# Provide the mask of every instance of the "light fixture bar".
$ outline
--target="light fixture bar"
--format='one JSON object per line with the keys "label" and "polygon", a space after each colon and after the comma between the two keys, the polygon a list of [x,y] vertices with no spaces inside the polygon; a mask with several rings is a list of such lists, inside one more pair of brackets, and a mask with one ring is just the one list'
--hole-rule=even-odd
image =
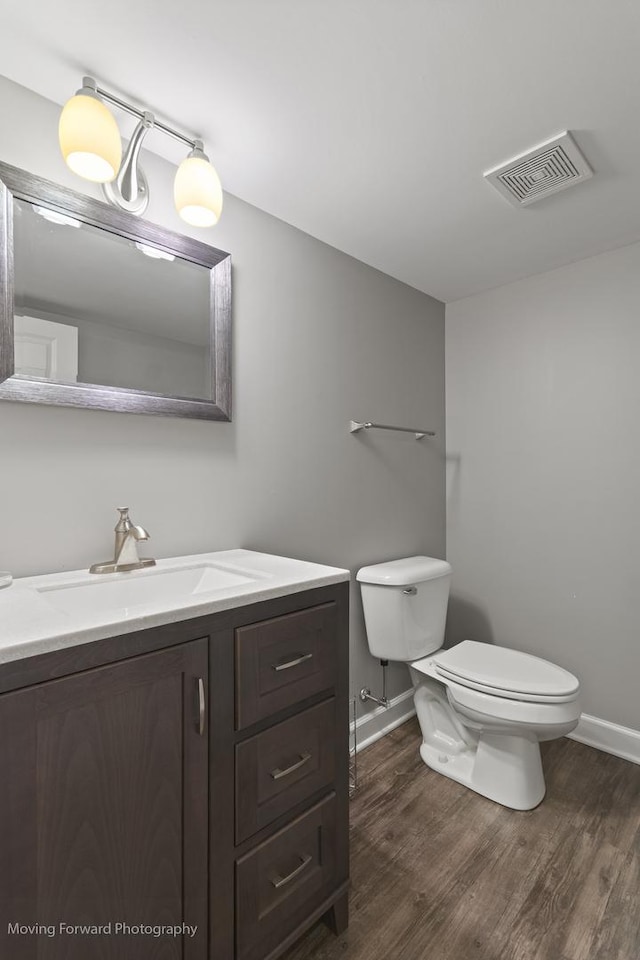
{"label": "light fixture bar", "polygon": [[[99,87],[92,78],[84,78],[84,80],[91,80],[95,87],[96,93],[104,100],[141,120],[149,113],[118,97],[103,88]],[[193,139],[186,136],[167,124],[157,120],[154,115],[153,129],[157,129],[171,137],[189,146],[194,149],[200,138]]]}

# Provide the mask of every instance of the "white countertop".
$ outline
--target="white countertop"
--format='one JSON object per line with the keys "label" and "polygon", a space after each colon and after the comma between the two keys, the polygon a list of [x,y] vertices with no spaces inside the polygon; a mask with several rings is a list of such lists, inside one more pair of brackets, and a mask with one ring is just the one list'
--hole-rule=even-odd
{"label": "white countertop", "polygon": [[[0,591],[0,664],[101,639],[202,616],[314,588],[350,580],[348,570],[241,549],[159,560],[157,566],[129,573],[94,575],[85,570],[19,579]],[[72,612],[62,610],[47,598],[68,595],[71,588],[79,588],[86,598],[96,595],[94,591],[102,583],[131,582],[138,578],[156,577],[164,572],[189,571],[208,564],[236,579],[249,581],[211,589],[201,589],[186,596],[170,598],[161,595],[114,610],[91,609],[91,602]]]}

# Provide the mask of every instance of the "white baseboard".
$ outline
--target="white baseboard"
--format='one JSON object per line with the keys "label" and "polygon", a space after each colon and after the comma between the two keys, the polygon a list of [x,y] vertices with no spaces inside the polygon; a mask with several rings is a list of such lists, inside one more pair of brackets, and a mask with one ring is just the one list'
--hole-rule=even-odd
{"label": "white baseboard", "polygon": [[[358,753],[415,715],[415,709],[413,699],[413,689],[410,689],[391,699],[387,708],[380,706],[357,719],[355,724]],[[353,735],[353,723],[350,731]]]}
{"label": "white baseboard", "polygon": [[[568,737],[615,756],[640,764],[640,732],[587,714],[582,714],[577,727]],[[415,715],[413,699],[413,690],[409,689],[391,700],[388,708],[378,707],[356,720],[357,752],[361,751]]]}
{"label": "white baseboard", "polygon": [[625,727],[590,715],[582,714],[576,729],[568,735],[572,739],[640,765],[640,731]]}

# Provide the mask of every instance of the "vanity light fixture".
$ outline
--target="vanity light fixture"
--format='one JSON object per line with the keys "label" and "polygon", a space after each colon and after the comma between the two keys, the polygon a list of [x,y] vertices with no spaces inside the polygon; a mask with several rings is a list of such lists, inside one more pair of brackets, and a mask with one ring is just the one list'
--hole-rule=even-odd
{"label": "vanity light fixture", "polygon": [[[147,178],[139,165],[139,156],[143,141],[150,129],[158,130],[188,146],[190,151],[177,170],[174,186],[174,199],[178,213],[190,225],[205,227],[214,226],[218,221],[222,210],[223,198],[220,180],[204,150],[202,140],[189,138],[170,126],[157,120],[151,112],[142,110],[99,87],[93,78],[84,77],[82,88],[65,105],[60,118],[59,137],[63,157],[72,171],[87,179],[101,183],[106,199],[116,207],[140,216],[147,208],[149,197]],[[121,139],[116,120],[106,104],[111,104],[139,119],[123,157]]]}

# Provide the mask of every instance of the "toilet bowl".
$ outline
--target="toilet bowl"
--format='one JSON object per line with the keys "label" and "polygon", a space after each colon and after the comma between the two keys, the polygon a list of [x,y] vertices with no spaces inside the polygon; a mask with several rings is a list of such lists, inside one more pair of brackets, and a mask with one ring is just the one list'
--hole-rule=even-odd
{"label": "toilet bowl", "polygon": [[[506,648],[469,641],[464,641],[449,650],[439,651],[410,665],[416,710],[423,738],[421,756],[427,765],[489,798],[513,809],[526,810],[537,806],[545,796],[545,786],[538,742],[564,736],[576,727],[579,718],[578,681],[570,673],[544,660]],[[467,664],[464,677],[451,671],[452,660],[458,665]],[[491,662],[495,673],[481,667],[483,657]]]}
{"label": "toilet bowl", "polygon": [[576,727],[580,716],[578,680],[563,668],[534,656],[507,648],[466,640],[449,649],[442,649],[451,570],[447,562],[426,557],[414,557],[366,567],[358,572],[370,651],[379,658],[408,662],[414,688],[414,701],[422,735],[421,757],[429,767],[502,805],[519,810],[530,810],[542,801],[546,791],[538,743],[566,735]]}

